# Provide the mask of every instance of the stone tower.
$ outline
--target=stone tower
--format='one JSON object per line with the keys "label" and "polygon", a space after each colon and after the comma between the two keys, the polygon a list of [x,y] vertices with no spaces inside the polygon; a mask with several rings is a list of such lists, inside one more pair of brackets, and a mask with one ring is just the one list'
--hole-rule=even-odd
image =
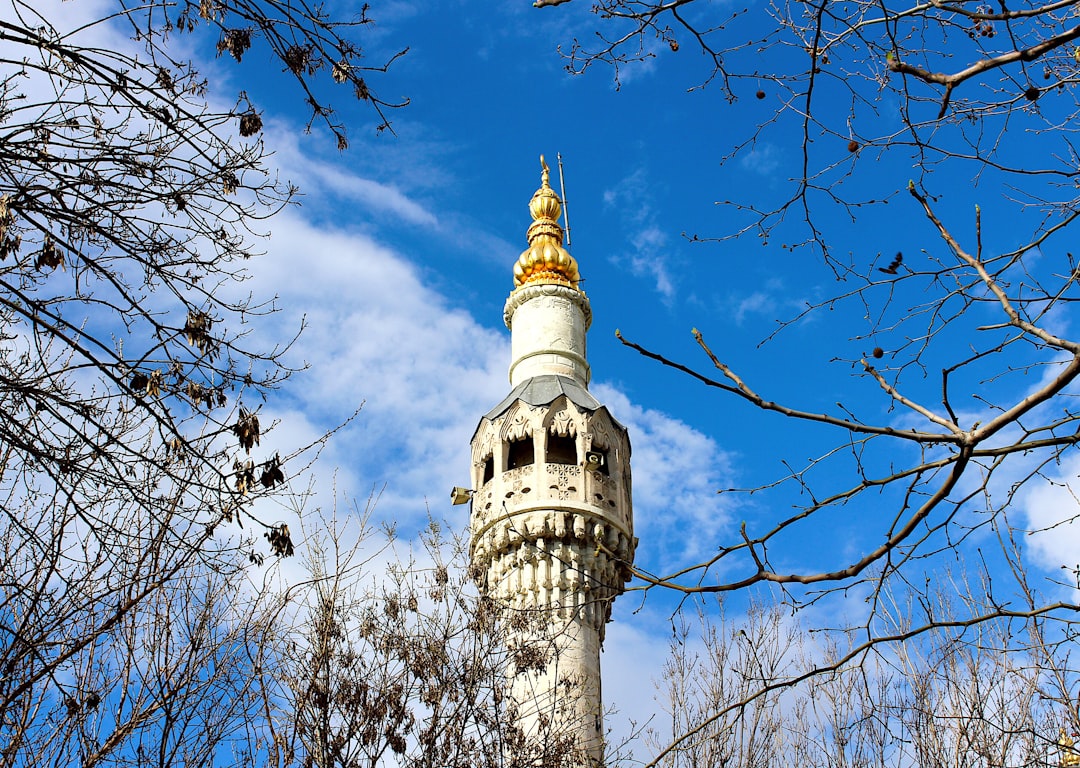
{"label": "stone tower", "polygon": [[481,590],[495,601],[510,651],[507,672],[509,698],[529,746],[542,760],[570,749],[571,764],[591,768],[604,762],[604,735],[599,654],[613,602],[629,579],[634,552],[628,431],[589,393],[590,369],[586,356],[586,333],[592,320],[589,300],[581,287],[577,263],[562,245],[561,202],[549,183],[549,169],[541,156],[542,182],[529,204],[533,221],[527,232],[529,246],[514,265],[514,287],[505,304],[504,320],[512,335],[512,360],[509,368],[510,394],[482,418],[472,441],[471,557]]}

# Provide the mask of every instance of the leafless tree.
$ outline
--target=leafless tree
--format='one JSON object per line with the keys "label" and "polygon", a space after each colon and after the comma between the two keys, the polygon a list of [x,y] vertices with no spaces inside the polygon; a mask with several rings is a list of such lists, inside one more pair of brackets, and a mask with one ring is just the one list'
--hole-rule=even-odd
{"label": "leafless tree", "polygon": [[[679,573],[638,573],[648,588],[662,586],[688,594],[760,589],[798,609],[841,605],[843,596],[865,598],[866,611],[845,609],[849,623],[810,623],[811,628],[862,633],[841,664],[857,666],[924,637],[938,637],[939,662],[968,665],[951,671],[953,682],[975,685],[979,672],[1017,675],[1000,690],[1018,691],[1055,667],[1039,660],[1040,675],[1025,676],[1025,667],[989,668],[980,634],[1028,627],[1028,653],[1065,648],[1075,633],[1076,563],[1039,579],[1021,548],[1031,535],[1048,535],[1077,518],[1074,447],[1080,437],[1074,400],[1080,357],[1072,309],[1077,297],[1078,265],[1069,242],[1077,212],[1077,76],[1080,66],[1076,2],[780,2],[735,7],[692,0],[593,0],[596,24],[564,50],[570,69],[579,73],[604,63],[619,72],[645,58],[703,53],[699,87],[718,89],[731,104],[746,99],[764,114],[721,160],[728,166],[769,142],[793,148],[793,163],[772,175],[777,194],[719,200],[728,212],[724,230],[690,235],[689,240],[737,249],[748,240],[768,249],[780,270],[788,259],[816,260],[838,288],[759,334],[770,345],[814,313],[834,312],[848,323],[833,363],[853,373],[840,391],[779,397],[777,382],[756,380],[732,365],[716,334],[694,331],[700,363],[624,339],[629,348],[698,380],[708,389],[761,410],[761,429],[828,440],[811,460],[788,458],[775,481],[749,490],[769,511],[716,544],[716,555]],[[972,592],[946,612],[935,609],[934,583],[959,562]],[[799,557],[804,539],[825,533],[841,518],[859,546]],[[1036,486],[1063,488],[1062,500],[1044,521],[1034,521],[1016,502]],[[1034,743],[983,749],[1030,761],[1054,734],[1039,726]],[[924,607],[904,629],[891,624],[890,599]],[[1076,701],[1076,681],[1064,672],[1055,701]],[[899,253],[880,234],[920,240],[919,247]],[[932,716],[929,704],[907,701]]]}
{"label": "leafless tree", "polygon": [[[171,578],[128,607],[103,609],[101,619],[115,619],[106,630],[94,625],[91,618],[73,611],[63,615],[57,627],[27,626],[24,636],[31,642],[47,629],[51,642],[7,651],[3,691],[5,704],[0,764],[45,766],[108,765],[165,766],[213,763],[226,757],[236,765],[254,765],[259,756],[261,724],[255,660],[261,640],[275,625],[271,603],[252,597],[233,574],[207,574],[200,563],[172,573]],[[79,652],[64,655],[69,648]]]}
{"label": "leafless tree", "polygon": [[[367,513],[357,512],[346,522],[327,520],[322,533],[304,531],[309,578],[289,586],[283,612],[295,625],[267,647],[262,689],[279,748],[280,764],[333,768],[400,765],[415,768],[574,766],[573,741],[552,726],[529,740],[520,729],[505,690],[509,668],[521,650],[508,647],[503,615],[489,599],[480,596],[472,580],[465,537],[449,536],[442,525],[432,521],[415,551],[401,552],[392,537],[377,545],[380,535],[366,527]],[[545,663],[544,647],[535,649]]]}
{"label": "leafless tree", "polygon": [[178,50],[203,44],[238,62],[250,50],[275,59],[311,109],[311,118],[344,148],[346,137],[326,98],[335,91],[368,104],[384,129],[389,108],[366,82],[387,66],[364,58],[357,38],[369,20],[365,13],[341,24],[309,4],[223,0],[98,4],[101,17],[81,18],[89,5],[10,1],[0,13],[0,674],[0,756],[9,765],[213,763],[249,705],[245,666],[234,653],[262,620],[225,611],[241,596],[240,569],[249,561],[293,551],[288,528],[255,514],[257,498],[280,490],[307,447],[260,455],[259,403],[290,372],[280,362],[288,337],[260,349],[245,338],[274,302],[244,297],[245,263],[257,250],[260,222],[289,201],[294,190],[268,171],[258,109],[241,94],[218,92]]}
{"label": "leafless tree", "polygon": [[[812,412],[770,400],[764,386],[732,370],[697,331],[695,337],[717,374],[711,376],[654,353],[650,355],[758,408],[793,420],[831,427],[851,449],[856,469],[851,484],[813,491],[813,502],[769,531],[748,534],[704,567],[741,554],[748,566],[746,578],[711,589],[725,590],[756,582],[804,584],[847,581],[895,558],[896,551],[916,552],[918,541],[949,527],[959,509],[983,495],[992,513],[1008,507],[1019,484],[991,497],[989,476],[1015,464],[1021,477],[1037,477],[1079,439],[1068,389],[1080,370],[1080,344],[1067,335],[1066,317],[1076,290],[1076,263],[1058,242],[1075,217],[1072,76],[1079,56],[1067,45],[1080,30],[1059,31],[1064,17],[1073,13],[1074,3],[996,10],[973,3],[851,4],[785,4],[737,14],[733,20],[709,19],[713,8],[687,0],[665,3],[607,0],[592,5],[611,26],[601,28],[598,50],[576,42],[568,56],[578,71],[602,61],[623,67],[640,58],[660,55],[652,39],[678,49],[687,38],[709,55],[709,72],[732,100],[753,95],[734,86],[748,80],[785,91],[772,114],[731,156],[764,139],[772,126],[790,118],[802,125],[802,165],[790,183],[794,194],[772,210],[751,212],[752,223],[716,238],[730,241],[752,231],[768,240],[795,207],[803,216],[807,237],[784,248],[816,250],[845,285],[841,293],[807,308],[784,327],[819,309],[853,303],[869,320],[854,338],[878,344],[856,360],[837,360],[857,367],[854,387],[868,386],[882,396],[890,420],[882,422],[838,405],[834,413]],[[906,258],[888,252],[875,264],[859,253],[846,260],[830,248],[815,223],[829,205],[843,207],[857,226],[860,211],[884,200],[844,200],[832,183],[861,173],[860,157],[890,158],[895,154],[914,161],[915,179],[905,184],[905,222],[923,227],[927,252]],[[824,572],[782,574],[769,569],[767,547],[793,526],[815,524],[817,512],[901,485],[907,498],[886,521],[882,546]],[[1019,214],[1037,208],[1039,216],[1017,216],[1017,226],[1032,223],[1031,231],[1005,254],[984,248],[979,198],[997,195],[1009,183]],[[869,100],[888,93],[900,105],[900,128],[881,135],[869,132],[891,121],[862,111]],[[942,196],[970,201],[969,213],[951,223],[935,212]],[[847,95],[848,110],[815,110],[815,99],[835,96],[837,90]],[[811,473],[823,474],[830,459],[824,457],[805,470],[793,471],[789,481],[809,485]],[[777,71],[764,69],[770,58],[755,54],[751,72],[739,71],[748,51],[777,53]],[[960,166],[967,168],[979,186],[957,190],[950,176]],[[978,62],[947,76],[932,73],[967,56]],[[1044,82],[1031,93],[1009,83]],[[982,404],[971,408],[973,392]]]}
{"label": "leafless tree", "polygon": [[[1078,670],[1068,645],[1047,645],[1042,619],[1002,619],[968,624],[963,618],[979,609],[970,603],[983,590],[956,595],[942,590],[934,599],[943,621],[911,642],[869,651],[855,634],[845,640],[809,632],[805,621],[777,605],[753,606],[745,618],[733,622],[714,608],[702,613],[695,629],[684,621],[674,641],[661,687],[663,704],[671,719],[669,728],[655,728],[649,738],[662,756],[653,764],[669,766],[770,766],[782,761],[801,765],[870,768],[907,765],[965,767],[1069,765],[1076,756],[1074,743],[1078,725],[1074,696]],[[923,606],[898,603],[890,614],[894,634],[907,634],[924,621]],[[854,651],[861,658],[858,665],[842,663]]]}

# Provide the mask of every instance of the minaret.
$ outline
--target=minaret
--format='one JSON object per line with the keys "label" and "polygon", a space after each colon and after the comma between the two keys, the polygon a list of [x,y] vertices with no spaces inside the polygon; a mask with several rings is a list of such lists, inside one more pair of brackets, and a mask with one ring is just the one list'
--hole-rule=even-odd
{"label": "minaret", "polygon": [[577,263],[562,245],[561,202],[549,183],[549,168],[541,156],[542,182],[529,204],[533,221],[527,232],[529,246],[514,266],[514,287],[505,304],[504,320],[512,335],[511,392],[481,420],[472,441],[471,557],[481,590],[496,602],[510,653],[507,672],[509,699],[535,765],[549,765],[569,748],[570,760],[562,764],[592,768],[603,763],[604,736],[599,655],[613,602],[630,577],[635,545],[631,505],[630,446],[627,432],[589,392],[590,369],[586,357],[586,333],[592,320],[589,300],[581,287]]}

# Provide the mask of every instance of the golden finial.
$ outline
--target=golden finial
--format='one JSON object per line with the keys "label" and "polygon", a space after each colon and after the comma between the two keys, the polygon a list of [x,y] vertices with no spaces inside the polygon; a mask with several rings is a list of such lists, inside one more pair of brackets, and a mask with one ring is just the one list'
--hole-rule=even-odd
{"label": "golden finial", "polygon": [[561,201],[550,185],[550,168],[541,154],[541,185],[530,201],[529,206],[533,221],[527,232],[529,247],[520,256],[514,267],[515,287],[531,283],[550,283],[566,285],[577,289],[580,278],[576,262],[563,245],[563,230],[558,221],[562,210]]}
{"label": "golden finial", "polygon": [[1059,765],[1063,767],[1080,766],[1080,753],[1076,752],[1074,739],[1062,727],[1057,744],[1060,756]]}

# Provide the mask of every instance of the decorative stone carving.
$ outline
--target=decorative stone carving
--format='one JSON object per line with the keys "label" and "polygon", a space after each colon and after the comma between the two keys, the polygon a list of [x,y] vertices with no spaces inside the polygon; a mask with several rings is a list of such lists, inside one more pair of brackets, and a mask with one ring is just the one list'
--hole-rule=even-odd
{"label": "decorative stone carving", "polygon": [[549,420],[549,432],[565,437],[573,437],[577,435],[578,431],[578,426],[573,414],[567,408],[554,413]]}
{"label": "decorative stone carving", "polygon": [[583,330],[587,331],[591,325],[592,317],[591,307],[583,291],[559,285],[543,284],[534,284],[522,287],[512,292],[505,303],[503,317],[504,323],[508,329],[513,330],[513,318],[517,309],[531,300],[541,297],[558,297],[574,305],[581,311],[583,318]]}
{"label": "decorative stone carving", "polygon": [[534,416],[533,409],[523,406],[519,406],[516,408],[512,408],[505,421],[502,433],[503,438],[508,441],[514,441],[523,440],[532,433],[531,417]]}

